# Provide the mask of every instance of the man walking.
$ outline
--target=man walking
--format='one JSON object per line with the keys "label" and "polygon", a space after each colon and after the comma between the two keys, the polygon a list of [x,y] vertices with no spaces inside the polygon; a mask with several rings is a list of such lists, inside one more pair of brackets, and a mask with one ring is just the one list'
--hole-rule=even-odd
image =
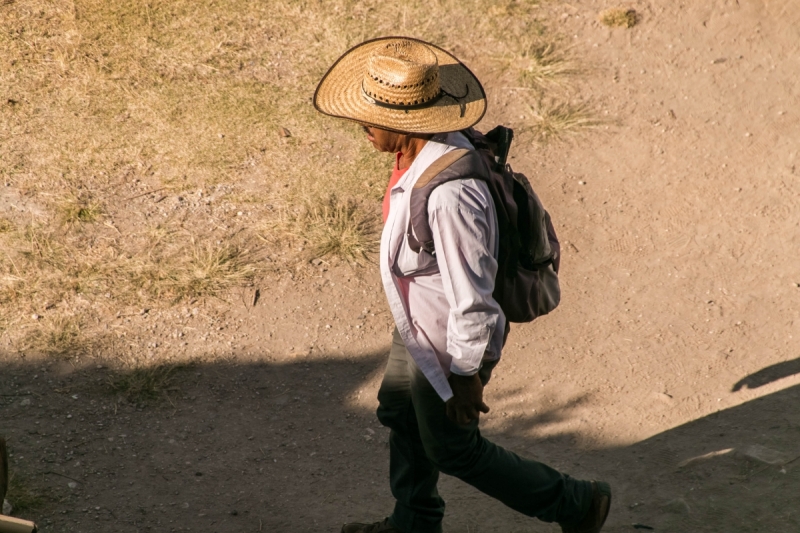
{"label": "man walking", "polygon": [[610,509],[611,493],[607,483],[576,480],[541,463],[520,457],[482,438],[478,426],[480,414],[490,411],[481,396],[501,353],[507,331],[506,318],[493,295],[499,245],[495,206],[486,183],[468,176],[437,186],[429,196],[427,211],[435,252],[415,252],[410,243],[415,241],[410,222],[410,197],[417,181],[429,167],[452,150],[474,148],[462,131],[479,122],[486,110],[485,92],[476,77],[457,58],[432,44],[413,39],[392,37],[367,41],[346,52],[323,77],[314,96],[314,105],[322,113],[360,123],[375,149],[396,154],[396,162],[383,204],[384,228],[381,239],[380,266],[383,284],[396,325],[389,360],[379,394],[378,419],[390,429],[390,486],[397,503],[391,516],[377,523],[343,525],[342,533],[440,533],[445,504],[436,489],[439,471],[457,477],[523,514],[559,524],[568,533],[599,533]]}

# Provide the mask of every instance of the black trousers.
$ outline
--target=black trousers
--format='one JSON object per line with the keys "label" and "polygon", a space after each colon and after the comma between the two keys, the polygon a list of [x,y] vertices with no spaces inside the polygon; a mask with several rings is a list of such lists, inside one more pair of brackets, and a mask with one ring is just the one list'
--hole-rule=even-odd
{"label": "black trousers", "polygon": [[[494,444],[481,436],[477,420],[466,426],[455,425],[446,415],[445,404],[424,376],[408,352],[396,329],[388,363],[378,395],[379,402],[378,417],[382,424],[390,429],[390,485],[397,504],[389,521],[403,533],[440,533],[446,503],[438,494],[437,483],[440,472],[456,477],[523,514],[546,521],[570,525],[578,523],[588,511],[592,494],[590,482],[577,480],[536,461],[525,459]],[[481,378],[486,384],[492,370],[487,364],[481,371]]]}

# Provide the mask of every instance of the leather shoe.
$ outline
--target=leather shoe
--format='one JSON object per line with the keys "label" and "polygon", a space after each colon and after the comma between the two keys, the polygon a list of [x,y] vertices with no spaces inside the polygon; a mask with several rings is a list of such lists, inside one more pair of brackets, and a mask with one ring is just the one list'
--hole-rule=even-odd
{"label": "leather shoe", "polygon": [[589,510],[586,515],[577,525],[569,527],[562,525],[562,533],[599,533],[603,526],[610,511],[611,495],[611,490],[608,483],[592,481],[592,499]]}

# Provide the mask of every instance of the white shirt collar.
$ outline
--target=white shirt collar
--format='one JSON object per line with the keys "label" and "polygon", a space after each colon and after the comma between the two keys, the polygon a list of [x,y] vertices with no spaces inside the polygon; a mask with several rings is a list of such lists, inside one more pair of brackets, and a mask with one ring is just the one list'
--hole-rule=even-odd
{"label": "white shirt collar", "polygon": [[413,185],[421,174],[435,161],[443,155],[448,152],[458,148],[473,148],[465,136],[460,132],[445,133],[437,134],[427,142],[406,172],[392,189],[399,188],[405,190]]}

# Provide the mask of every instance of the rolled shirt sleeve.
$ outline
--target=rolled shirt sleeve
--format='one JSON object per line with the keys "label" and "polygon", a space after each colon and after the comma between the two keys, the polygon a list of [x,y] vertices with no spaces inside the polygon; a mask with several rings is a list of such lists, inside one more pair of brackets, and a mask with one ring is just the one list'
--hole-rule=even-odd
{"label": "rolled shirt sleeve", "polygon": [[433,235],[437,261],[441,275],[445,295],[450,307],[447,325],[447,350],[452,359],[450,371],[455,374],[468,376],[478,372],[490,341],[500,325],[504,328],[504,319],[499,305],[492,295],[497,267],[497,220],[492,199],[485,184],[478,180],[468,179],[449,182],[437,187],[431,195],[428,208],[430,226]]}

